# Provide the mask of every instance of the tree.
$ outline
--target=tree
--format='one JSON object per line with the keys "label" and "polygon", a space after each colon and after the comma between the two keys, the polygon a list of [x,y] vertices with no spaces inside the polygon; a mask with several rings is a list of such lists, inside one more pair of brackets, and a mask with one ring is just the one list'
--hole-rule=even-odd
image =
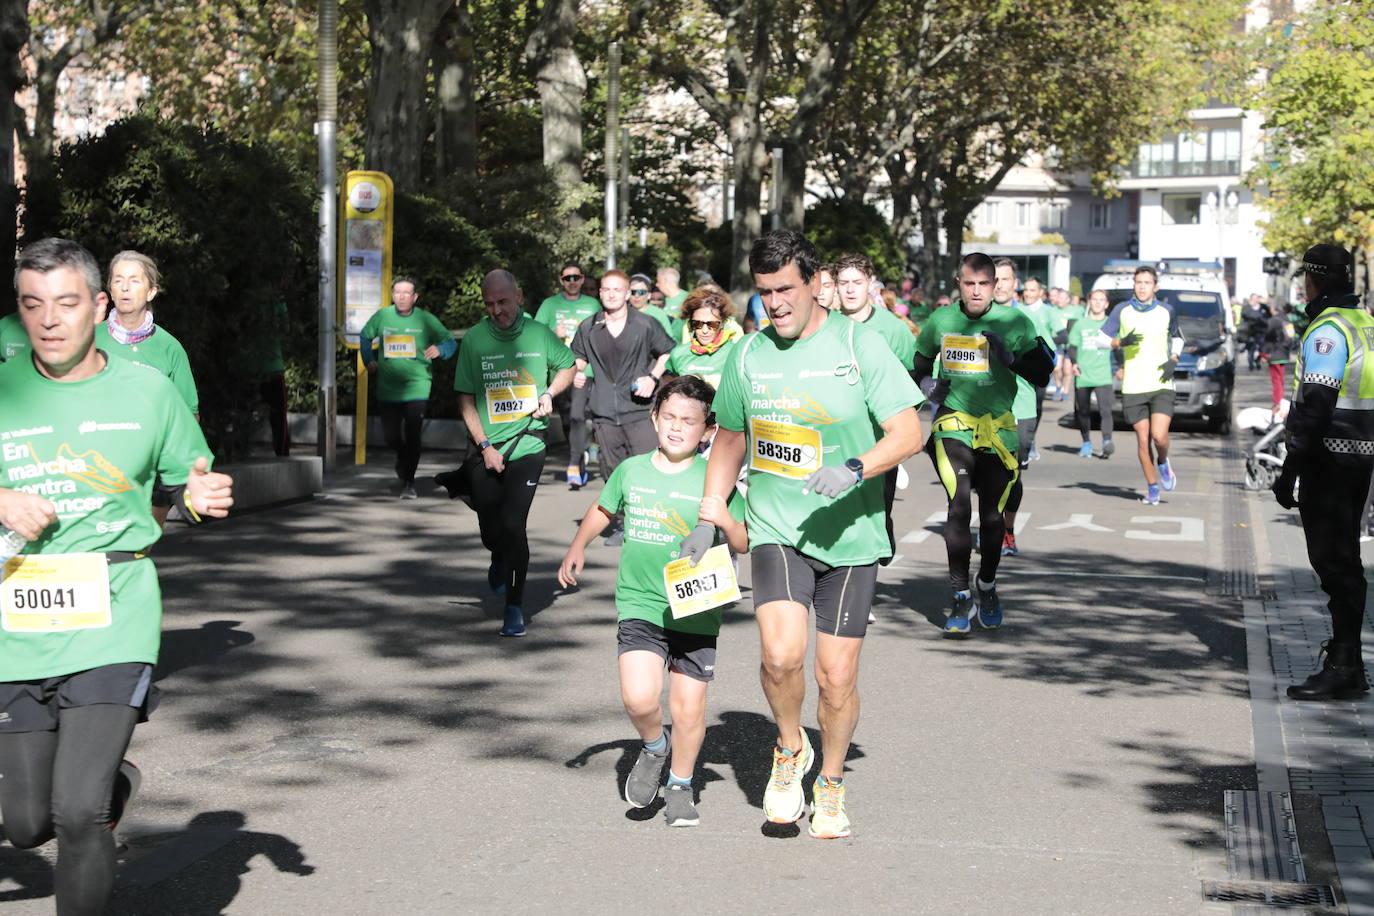
{"label": "tree", "polygon": [[458,0],[445,14],[436,33],[433,60],[435,79],[435,171],[439,177],[470,185],[476,182],[478,163],[478,115],[474,87],[476,63],[473,18],[468,0]]}
{"label": "tree", "polygon": [[1259,201],[1269,214],[1263,224],[1266,248],[1295,256],[1314,244],[1335,242],[1362,253],[1366,289],[1374,262],[1374,177],[1369,168],[1374,159],[1374,0],[1324,0],[1309,7],[1298,21],[1276,23],[1267,35],[1260,64],[1273,68],[1268,80],[1256,89],[1251,99],[1265,115],[1265,156],[1246,177],[1251,187],[1267,193]]}
{"label": "tree", "polygon": [[419,190],[422,184],[422,156],[429,126],[426,83],[435,32],[452,0],[364,0],[372,53],[368,89],[365,143],[366,167],[388,172],[397,192],[410,193]]}
{"label": "tree", "polygon": [[561,187],[569,188],[581,182],[583,158],[582,125],[582,106],[587,92],[587,79],[574,47],[573,40],[577,30],[578,0],[545,0],[538,22],[525,44],[525,58],[537,81],[543,125],[543,159]]}
{"label": "tree", "polygon": [[[14,140],[16,133],[18,108],[14,96],[28,81],[20,56],[29,39],[29,27],[27,13],[28,0],[0,0],[0,212],[11,214],[15,212],[19,199],[14,170]],[[3,260],[0,264],[0,275],[9,276],[13,273],[13,255],[16,240],[15,221],[11,218],[0,222],[0,250],[3,254]]]}

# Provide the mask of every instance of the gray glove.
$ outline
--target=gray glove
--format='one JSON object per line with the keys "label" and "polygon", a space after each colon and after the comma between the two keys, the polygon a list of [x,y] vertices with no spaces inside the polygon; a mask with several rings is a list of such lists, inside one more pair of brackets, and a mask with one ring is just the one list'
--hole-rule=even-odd
{"label": "gray glove", "polygon": [[990,356],[1005,366],[1010,366],[1015,360],[1015,356],[1010,351],[1002,337],[995,332],[984,330],[983,335],[988,343]]}
{"label": "gray glove", "polygon": [[699,562],[707,550],[714,546],[716,535],[716,527],[708,523],[698,523],[691,533],[680,544],[677,557],[690,559],[690,566],[695,567]]}
{"label": "gray glove", "polygon": [[950,391],[950,382],[946,379],[939,379],[929,376],[922,379],[919,386],[922,393],[928,401],[941,404]]}
{"label": "gray glove", "polygon": [[822,496],[834,498],[858,482],[854,472],[842,466],[824,466],[812,473],[804,483],[803,492],[814,492]]}

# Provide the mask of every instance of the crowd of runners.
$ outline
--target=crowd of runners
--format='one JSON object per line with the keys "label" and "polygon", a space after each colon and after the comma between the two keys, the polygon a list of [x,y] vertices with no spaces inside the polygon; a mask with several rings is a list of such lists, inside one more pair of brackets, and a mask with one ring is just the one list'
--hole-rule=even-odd
{"label": "crowd of runners", "polygon": [[[620,686],[626,712],[644,744],[622,790],[628,804],[645,808],[662,797],[669,826],[699,824],[693,784],[723,607],[738,599],[737,556],[748,553],[761,643],[760,679],[778,731],[762,806],[769,821],[793,824],[810,812],[809,833],[823,839],[849,836],[844,764],[859,716],[858,667],[880,567],[895,554],[891,511],[908,459],[924,449],[947,498],[948,638],[1002,627],[1012,619],[996,587],[1002,559],[1019,553],[1014,532],[1046,397],[1074,400],[1084,456],[1111,457],[1115,378],[1145,481],[1139,500],[1152,506],[1179,483],[1168,458],[1174,367],[1184,345],[1171,304],[1157,299],[1155,270],[1139,267],[1131,297],[1112,308],[1099,292],[1081,304],[1018,273],[1015,262],[972,252],[958,263],[953,299],[927,308],[904,282],[900,299],[861,252],[823,263],[804,235],[780,229],[755,240],[748,258],[757,294],[741,315],[727,292],[709,281],[684,290],[676,271],[591,278],[574,262],[559,271],[560,292],[534,307],[509,271],[491,270],[480,286],[486,316],[460,342],[424,308],[414,280],[395,278],[392,305],[376,313],[359,335],[365,367],[376,376],[387,443],[395,452],[396,494],[413,499],[433,360],[456,357],[455,396],[473,445],[464,464],[434,480],[473,508],[489,562],[486,588],[503,597],[501,636],[524,637],[529,518],[544,471],[548,425],[557,416],[570,444],[563,478],[574,491],[603,480],[557,570],[560,586],[576,589],[596,537],[618,548],[615,599]],[[156,263],[135,251],[113,255],[104,284],[94,258],[77,244],[52,238],[24,249],[15,274],[19,314],[0,321],[0,519],[7,547],[0,611],[0,812],[9,841],[25,848],[58,838],[57,894],[60,912],[98,912],[110,893],[115,856],[113,829],[139,778],[124,756],[135,725],[153,712],[161,610],[156,573],[147,557],[169,510],[188,523],[227,514],[233,481],[216,471],[197,422],[195,388],[183,348],[152,319],[160,278]],[[814,748],[801,718],[813,629],[820,744]],[[1332,332],[1318,351],[1328,364],[1338,343],[1348,355],[1364,338]],[[1331,690],[1367,690],[1351,673]],[[802,777],[819,766],[809,804]],[[1102,446],[1090,441],[1094,407]],[[659,701],[667,681],[668,723]]]}

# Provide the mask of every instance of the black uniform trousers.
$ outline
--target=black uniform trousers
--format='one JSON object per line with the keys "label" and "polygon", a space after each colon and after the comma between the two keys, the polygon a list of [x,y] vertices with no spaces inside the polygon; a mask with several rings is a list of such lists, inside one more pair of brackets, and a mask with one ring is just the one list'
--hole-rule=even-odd
{"label": "black uniform trousers", "polygon": [[1374,457],[1355,462],[1345,455],[1339,464],[1323,450],[1305,464],[1301,474],[1298,501],[1310,562],[1328,599],[1333,629],[1333,644],[1359,647],[1366,602],[1366,580],[1363,570],[1359,542],[1364,505],[1362,497],[1369,486]]}

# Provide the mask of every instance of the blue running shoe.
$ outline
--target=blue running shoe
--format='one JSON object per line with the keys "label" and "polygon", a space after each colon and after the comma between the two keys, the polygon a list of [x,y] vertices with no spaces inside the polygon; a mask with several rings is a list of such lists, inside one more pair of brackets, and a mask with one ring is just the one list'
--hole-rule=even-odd
{"label": "blue running shoe", "polygon": [[1003,624],[1003,611],[996,588],[984,590],[980,586],[974,590],[973,594],[977,596],[978,609],[977,614],[979,624],[981,628],[990,630],[1000,628]]}
{"label": "blue running shoe", "polygon": [[1171,463],[1167,460],[1157,466],[1160,477],[1163,490],[1168,491],[1173,491],[1177,484],[1177,479],[1171,467]]}
{"label": "blue running shoe", "polygon": [[502,628],[499,635],[507,637],[522,637],[526,635],[526,631],[521,607],[512,605],[506,607]]}
{"label": "blue running shoe", "polygon": [[1081,445],[1077,455],[1081,458],[1092,457],[1092,446],[1090,441],[1084,441]]}
{"label": "blue running shoe", "polygon": [[1160,487],[1157,485],[1148,485],[1147,494],[1141,497],[1140,502],[1147,505],[1158,505],[1160,502]]}
{"label": "blue running shoe", "polygon": [[956,592],[953,597],[951,609],[944,627],[943,635],[948,638],[961,638],[967,636],[971,627],[971,618],[976,615],[977,609],[971,594]]}

